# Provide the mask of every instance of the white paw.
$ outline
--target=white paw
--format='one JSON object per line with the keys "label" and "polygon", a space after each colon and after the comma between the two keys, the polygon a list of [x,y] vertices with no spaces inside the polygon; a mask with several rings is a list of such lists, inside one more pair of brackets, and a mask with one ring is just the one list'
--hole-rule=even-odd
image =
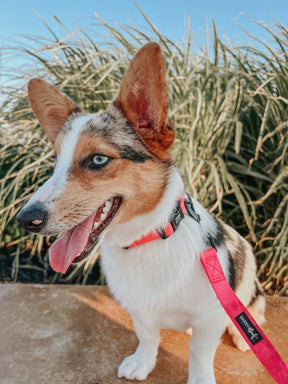
{"label": "white paw", "polygon": [[139,358],[140,357],[135,354],[132,355],[127,357],[126,357],[121,364],[118,369],[118,376],[119,378],[123,377],[130,380],[145,380],[153,368],[155,364],[155,362],[144,361]]}

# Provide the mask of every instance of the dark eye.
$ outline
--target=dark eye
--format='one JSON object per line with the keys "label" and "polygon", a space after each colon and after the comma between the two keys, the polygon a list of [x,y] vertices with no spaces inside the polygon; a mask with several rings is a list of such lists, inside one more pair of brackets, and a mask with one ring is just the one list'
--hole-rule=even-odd
{"label": "dark eye", "polygon": [[94,155],[90,155],[82,162],[83,166],[87,167],[92,170],[97,170],[102,168],[106,166],[112,159],[111,157],[106,156],[102,154],[92,154]]}

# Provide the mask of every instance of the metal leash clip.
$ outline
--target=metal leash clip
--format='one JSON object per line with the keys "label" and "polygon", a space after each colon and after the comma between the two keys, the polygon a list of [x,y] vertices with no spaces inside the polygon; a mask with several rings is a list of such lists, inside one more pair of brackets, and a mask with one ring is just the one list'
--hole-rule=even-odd
{"label": "metal leash clip", "polygon": [[186,191],[185,193],[185,197],[186,195],[185,202],[185,207],[187,212],[193,219],[199,223],[200,221],[200,216],[196,213],[192,200],[190,196]]}

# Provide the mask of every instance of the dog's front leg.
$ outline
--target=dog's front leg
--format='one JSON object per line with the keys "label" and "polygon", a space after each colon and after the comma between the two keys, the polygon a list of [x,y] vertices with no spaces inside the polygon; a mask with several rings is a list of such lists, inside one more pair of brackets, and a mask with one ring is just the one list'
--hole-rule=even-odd
{"label": "dog's front leg", "polygon": [[214,365],[213,365],[215,353],[221,336],[225,329],[225,320],[224,311],[220,310],[208,314],[210,318],[202,318],[193,323],[193,333],[189,343],[190,352],[189,357],[189,375],[188,384],[216,384],[214,372]]}
{"label": "dog's front leg", "polygon": [[125,358],[119,367],[118,372],[118,377],[124,377],[131,380],[145,380],[149,373],[151,372],[155,365],[160,339],[159,329],[151,317],[152,314],[142,313],[130,314],[132,318],[134,326],[139,342],[136,352],[132,355]]}

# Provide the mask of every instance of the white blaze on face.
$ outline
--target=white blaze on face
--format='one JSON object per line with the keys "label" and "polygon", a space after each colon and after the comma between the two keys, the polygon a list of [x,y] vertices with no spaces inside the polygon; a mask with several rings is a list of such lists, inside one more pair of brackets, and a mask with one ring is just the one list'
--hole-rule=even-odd
{"label": "white blaze on face", "polygon": [[86,123],[94,117],[95,119],[95,115],[88,115],[79,117],[72,121],[71,128],[65,135],[62,142],[61,149],[60,153],[58,154],[56,166],[53,174],[51,178],[46,181],[37,191],[31,198],[27,204],[27,206],[33,203],[37,202],[41,202],[49,206],[54,198],[62,191],[65,186],[66,180],[73,161],[74,151],[81,132],[85,127]]}

